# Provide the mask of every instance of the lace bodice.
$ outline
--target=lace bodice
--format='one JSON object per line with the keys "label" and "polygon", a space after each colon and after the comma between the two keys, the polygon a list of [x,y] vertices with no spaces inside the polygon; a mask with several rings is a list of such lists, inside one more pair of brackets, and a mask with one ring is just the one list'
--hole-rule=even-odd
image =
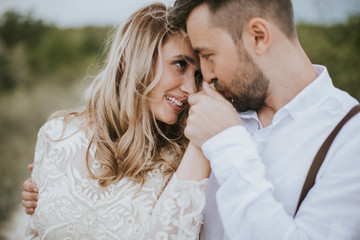
{"label": "lace bodice", "polygon": [[[207,179],[200,182],[180,180],[175,174],[169,179],[163,176],[161,167],[149,173],[142,188],[137,184],[127,179],[123,179],[106,187],[99,186],[96,180],[89,178],[86,166],[86,151],[89,141],[84,131],[79,130],[75,123],[68,124],[63,135],[63,122],[60,118],[48,122],[40,129],[35,152],[34,168],[32,177],[39,189],[39,198],[37,207],[29,222],[26,239],[124,239],[128,240],[151,239],[197,239],[202,219],[202,214],[205,204],[205,188],[207,184]],[[94,158],[94,148],[90,152],[90,167],[95,170],[102,167]]]}

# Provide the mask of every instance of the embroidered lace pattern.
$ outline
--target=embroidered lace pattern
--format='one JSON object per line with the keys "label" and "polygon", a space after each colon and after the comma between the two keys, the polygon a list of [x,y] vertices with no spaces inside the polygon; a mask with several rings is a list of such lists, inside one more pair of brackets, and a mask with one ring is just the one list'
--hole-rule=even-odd
{"label": "embroidered lace pattern", "polygon": [[[126,240],[157,239],[198,239],[202,216],[205,204],[205,190],[208,180],[206,179],[199,182],[181,180],[174,174],[170,180],[162,175],[161,167],[150,172],[143,187],[127,179],[123,179],[106,187],[99,186],[96,180],[89,178],[85,162],[86,152],[89,141],[84,131],[79,130],[75,123],[69,124],[62,136],[63,122],[60,118],[48,122],[40,129],[35,152],[34,169],[32,175],[33,181],[39,186],[39,199],[35,214],[31,216],[28,226],[26,239],[122,239]],[[90,153],[92,170],[101,169],[101,165],[93,158],[94,148]]]}

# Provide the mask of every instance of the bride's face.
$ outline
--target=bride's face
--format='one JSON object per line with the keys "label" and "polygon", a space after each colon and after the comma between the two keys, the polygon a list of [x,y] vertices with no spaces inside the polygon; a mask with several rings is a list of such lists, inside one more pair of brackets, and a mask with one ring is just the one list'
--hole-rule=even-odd
{"label": "bride's face", "polygon": [[[192,48],[188,39],[184,39],[180,34],[174,36],[167,40],[165,44],[162,47],[162,55],[161,59],[163,68],[160,80],[150,93],[150,99],[149,106],[150,110],[154,115],[156,119],[169,125],[176,123],[179,113],[186,108],[188,95],[196,92],[195,76],[199,74],[199,62],[197,57]],[[158,59],[157,66],[160,64]]]}

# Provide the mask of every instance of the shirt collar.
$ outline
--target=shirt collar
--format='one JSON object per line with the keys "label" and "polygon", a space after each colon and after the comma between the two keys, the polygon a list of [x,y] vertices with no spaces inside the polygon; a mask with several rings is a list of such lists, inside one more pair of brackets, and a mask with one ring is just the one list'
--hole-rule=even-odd
{"label": "shirt collar", "polygon": [[277,112],[283,111],[287,111],[295,120],[303,114],[303,113],[308,111],[317,107],[326,100],[329,95],[329,92],[333,90],[334,88],[332,81],[325,66],[317,65],[313,65],[314,69],[318,73],[318,77],[307,86],[299,93],[287,104],[281,109]]}
{"label": "shirt collar", "polygon": [[246,112],[239,112],[238,114],[241,118],[248,119],[257,119],[257,115],[256,111],[250,110]]}

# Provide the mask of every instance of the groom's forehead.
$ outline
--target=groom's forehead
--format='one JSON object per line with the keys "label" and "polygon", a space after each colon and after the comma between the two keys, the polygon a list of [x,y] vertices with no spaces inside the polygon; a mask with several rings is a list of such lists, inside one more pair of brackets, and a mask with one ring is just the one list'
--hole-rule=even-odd
{"label": "groom's forehead", "polygon": [[208,3],[208,0],[175,0],[174,5],[169,14],[169,18],[168,18],[172,25],[178,28],[182,29],[186,31],[186,22],[189,16],[196,8],[204,3]]}

